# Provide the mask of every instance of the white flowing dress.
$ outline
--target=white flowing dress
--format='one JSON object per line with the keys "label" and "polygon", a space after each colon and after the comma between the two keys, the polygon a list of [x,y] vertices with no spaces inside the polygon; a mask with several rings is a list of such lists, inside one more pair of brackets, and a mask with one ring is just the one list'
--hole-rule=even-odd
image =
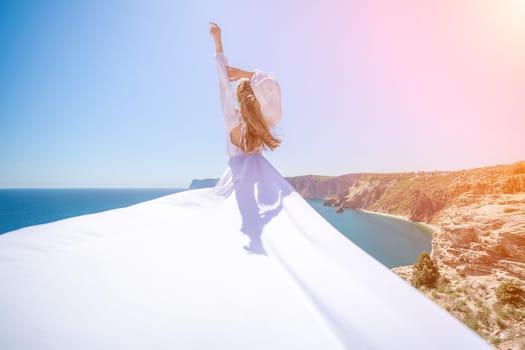
{"label": "white flowing dress", "polygon": [[[0,236],[0,349],[324,349],[491,349],[480,337],[347,239],[335,229],[307,203],[260,153],[246,154],[227,141],[229,158],[227,169],[215,187],[177,193],[127,207],[19,229]],[[232,103],[233,95],[224,67],[225,55],[214,55],[219,72],[221,98],[227,131],[239,121]]]}

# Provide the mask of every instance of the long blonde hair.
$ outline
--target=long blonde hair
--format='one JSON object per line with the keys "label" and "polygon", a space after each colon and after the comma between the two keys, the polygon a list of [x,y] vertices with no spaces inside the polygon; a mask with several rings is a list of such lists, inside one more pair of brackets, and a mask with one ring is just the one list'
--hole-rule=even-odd
{"label": "long blonde hair", "polygon": [[246,149],[243,151],[250,152],[263,147],[272,151],[281,145],[281,141],[272,135],[270,128],[263,116],[261,110],[260,105],[251,87],[250,79],[246,78],[240,78],[236,88],[237,97],[239,102],[240,113],[246,125],[245,136],[244,134]]}

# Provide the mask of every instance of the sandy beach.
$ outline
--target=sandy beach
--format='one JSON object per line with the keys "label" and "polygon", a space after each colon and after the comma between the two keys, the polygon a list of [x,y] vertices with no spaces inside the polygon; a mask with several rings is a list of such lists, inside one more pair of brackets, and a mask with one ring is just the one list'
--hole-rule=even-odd
{"label": "sandy beach", "polygon": [[421,226],[427,231],[432,234],[440,231],[440,228],[437,226],[422,222],[418,222],[410,220],[407,216],[392,214],[385,213],[381,212],[372,211],[364,209],[355,209],[353,210],[364,212],[370,214],[379,215],[410,222]]}

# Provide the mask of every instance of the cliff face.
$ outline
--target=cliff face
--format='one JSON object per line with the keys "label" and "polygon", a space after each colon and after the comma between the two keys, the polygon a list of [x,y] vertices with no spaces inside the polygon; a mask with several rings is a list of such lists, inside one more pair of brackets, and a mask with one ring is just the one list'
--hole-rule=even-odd
{"label": "cliff face", "polygon": [[486,275],[499,271],[525,280],[525,160],[518,163],[450,172],[426,172],[379,174],[353,174],[336,177],[324,177],[306,176],[287,179],[304,197],[326,199],[326,205],[350,208],[363,209],[404,216],[411,220],[432,224],[438,228],[433,237],[433,258],[455,269],[462,275]]}
{"label": "cliff face", "polygon": [[335,177],[325,176],[316,176],[312,175],[292,177],[287,177],[286,180],[292,184],[297,191],[305,198],[322,199],[336,196],[347,191],[348,188],[352,187],[361,175],[359,174],[349,174]]}
{"label": "cliff face", "polygon": [[[383,174],[355,174],[331,178],[307,176],[288,179],[303,196],[327,200],[324,204],[339,207],[358,208],[404,216],[408,219],[428,223],[434,227],[432,243],[432,256],[437,262],[443,279],[437,289],[421,289],[426,295],[500,349],[525,349],[525,306],[515,309],[502,307],[495,293],[500,284],[511,279],[525,280],[525,160],[511,165],[504,165],[451,172],[430,172]],[[413,266],[394,267],[393,271],[410,283]]]}
{"label": "cliff face", "polygon": [[453,267],[462,275],[488,275],[497,271],[502,271],[512,276],[525,280],[525,192],[513,194],[495,194],[485,195],[463,194],[452,204],[435,215],[432,222],[441,227],[432,243],[433,249],[433,256],[449,266]]}

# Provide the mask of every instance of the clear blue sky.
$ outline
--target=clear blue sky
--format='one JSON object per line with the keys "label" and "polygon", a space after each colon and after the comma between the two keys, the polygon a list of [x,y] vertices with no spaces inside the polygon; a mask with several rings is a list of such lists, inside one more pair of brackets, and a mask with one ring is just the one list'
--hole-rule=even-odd
{"label": "clear blue sky", "polygon": [[[499,15],[484,8],[474,8],[473,1],[444,1],[430,12],[416,2],[403,0],[390,9],[379,2],[337,1],[141,1],[1,1],[0,11],[0,188],[17,187],[186,187],[193,178],[219,177],[226,167],[225,136],[222,126],[214,52],[208,21],[212,20],[222,27],[224,50],[233,65],[245,69],[257,68],[274,73],[282,86],[283,120],[277,133],[283,140],[282,147],[266,156],[284,176],[311,174],[336,175],[353,172],[432,170],[449,170],[512,162],[525,158],[524,125],[525,31],[524,9],[504,8]],[[464,22],[452,38],[446,30]],[[504,16],[517,13],[523,15],[511,22]],[[471,44],[477,36],[481,44]],[[484,33],[476,31],[483,23]]]}

